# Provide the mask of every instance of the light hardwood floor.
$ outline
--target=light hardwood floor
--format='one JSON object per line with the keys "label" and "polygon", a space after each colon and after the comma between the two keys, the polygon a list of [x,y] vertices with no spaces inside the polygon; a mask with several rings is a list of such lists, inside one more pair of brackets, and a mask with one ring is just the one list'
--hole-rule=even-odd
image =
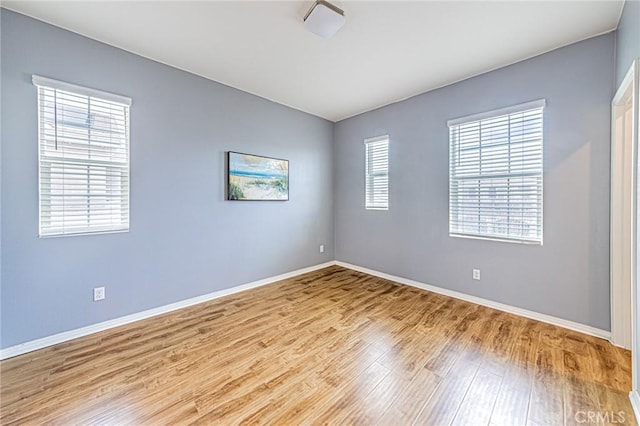
{"label": "light hardwood floor", "polygon": [[596,338],[342,268],[331,267],[280,282],[9,359],[1,362],[1,423],[6,424],[211,424],[401,424],[542,425],[580,424],[584,420],[614,423],[636,424],[627,395],[630,387],[630,353]]}

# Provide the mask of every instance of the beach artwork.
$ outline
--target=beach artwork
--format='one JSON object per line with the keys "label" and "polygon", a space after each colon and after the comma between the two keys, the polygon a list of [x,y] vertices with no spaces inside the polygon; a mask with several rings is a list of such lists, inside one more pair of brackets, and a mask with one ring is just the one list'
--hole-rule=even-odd
{"label": "beach artwork", "polygon": [[228,200],[288,200],[288,160],[277,159],[233,152],[228,152]]}

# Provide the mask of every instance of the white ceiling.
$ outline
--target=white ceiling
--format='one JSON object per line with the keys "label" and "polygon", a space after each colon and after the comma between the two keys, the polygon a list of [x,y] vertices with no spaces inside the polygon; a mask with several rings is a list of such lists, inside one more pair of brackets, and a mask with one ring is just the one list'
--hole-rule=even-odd
{"label": "white ceiling", "polygon": [[2,6],[138,54],[327,119],[335,121],[491,70],[616,28],[623,4],[622,0],[590,1],[337,1],[333,2],[345,10],[346,24],[333,38],[323,39],[305,30],[301,21],[314,1],[103,1],[81,2],[44,1],[3,1]]}

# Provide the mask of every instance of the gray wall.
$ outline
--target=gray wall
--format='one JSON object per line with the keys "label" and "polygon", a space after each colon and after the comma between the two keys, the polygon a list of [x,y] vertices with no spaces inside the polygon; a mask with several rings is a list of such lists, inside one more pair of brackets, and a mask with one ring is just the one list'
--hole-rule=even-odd
{"label": "gray wall", "polygon": [[[609,108],[615,78],[621,79],[637,48],[638,23],[632,20],[639,3],[627,1],[615,45],[613,34],[598,37],[337,123],[331,123],[205,79],[142,58],[0,8],[1,78],[0,236],[1,348],[334,259],[351,263],[609,330],[608,250],[609,230]],[[133,97],[131,136],[131,232],[119,234],[39,239],[37,235],[37,162],[36,95],[30,74],[38,74]],[[540,98],[545,98],[545,243],[542,247],[448,237],[448,119]],[[235,150],[290,159],[291,172],[290,202],[236,203],[223,201],[224,151]],[[391,207],[388,212],[364,211],[364,138],[387,133],[391,134]],[[91,301],[91,288],[105,284],[108,298],[99,304]],[[471,280],[471,268],[482,269],[482,281]],[[326,244],[325,254],[318,253],[318,244]]]}
{"label": "gray wall", "polygon": [[[609,330],[610,326],[609,290],[609,216],[610,102],[613,94],[615,37],[613,33],[594,38],[385,107],[337,123],[334,132],[334,150],[336,229],[336,259],[411,279]],[[448,135],[447,120],[541,98],[546,98],[544,154],[544,246],[456,238],[448,237]],[[365,211],[364,206],[364,137],[390,134],[390,211]],[[472,268],[482,269],[482,281],[472,281]]]}
{"label": "gray wall", "polygon": [[630,67],[633,60],[640,57],[640,0],[626,0],[616,33],[616,87],[619,86]]}
{"label": "gray wall", "polygon": [[[2,155],[1,193],[2,245],[2,348],[12,345],[305,267],[334,259],[332,188],[332,123],[68,32],[3,9],[1,13]],[[131,122],[131,228],[130,233],[38,239],[38,184],[36,91],[30,80],[33,73],[132,97]],[[290,202],[224,202],[224,151],[233,150],[289,159],[290,163]],[[106,301],[92,302],[92,287],[106,285]],[[326,251],[320,255],[317,245],[325,243]]]}

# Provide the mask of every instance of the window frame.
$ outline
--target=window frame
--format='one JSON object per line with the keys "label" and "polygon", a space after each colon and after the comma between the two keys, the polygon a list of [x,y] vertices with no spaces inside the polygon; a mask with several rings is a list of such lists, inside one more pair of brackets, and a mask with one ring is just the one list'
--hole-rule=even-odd
{"label": "window frame", "polygon": [[[119,95],[40,76],[33,74],[32,82],[36,88],[37,103],[38,161],[38,238],[51,238],[90,235],[130,232],[130,219],[131,195],[130,180],[131,175],[130,140],[130,111],[132,103],[131,98]],[[40,90],[53,90],[56,96],[60,92],[65,92],[73,96],[87,97],[87,104],[91,105],[91,99],[101,102],[106,102],[114,106],[123,108],[124,140],[124,149],[120,151],[124,154],[124,161],[118,162],[114,160],[97,160],[77,158],[68,158],[63,154],[60,158],[43,156],[46,142],[43,138],[43,121],[46,122],[44,108],[41,103],[44,95]],[[106,174],[110,170],[118,170],[121,175],[120,179],[127,180],[122,185],[123,195],[119,198],[121,205],[127,204],[125,208],[120,210],[126,214],[126,218],[117,223],[112,223],[105,225],[88,225],[69,231],[65,230],[64,217],[66,210],[62,210],[62,226],[56,228],[43,222],[43,202],[51,202],[51,192],[48,198],[42,196],[47,193],[43,189],[44,183],[43,172],[48,166],[51,170],[54,165],[45,166],[43,162],[59,163],[58,167],[64,167],[69,164],[79,166],[87,166],[87,180],[91,177],[91,166],[99,168],[103,167]],[[104,182],[105,192],[110,185],[108,181],[109,177],[105,174]],[[82,139],[78,144],[87,143],[92,140],[89,136],[86,140]],[[87,125],[87,131],[96,130],[93,126]],[[55,128],[61,123],[56,116],[55,121]],[[92,215],[88,209],[86,217],[89,221]],[[54,102],[53,107],[57,113],[58,103]],[[92,189],[88,182],[87,187],[89,194]],[[114,114],[104,115],[111,119]],[[69,195],[62,195],[63,199]],[[87,148],[88,153],[92,152]]]}
{"label": "window frame", "polygon": [[[475,239],[535,245],[543,245],[544,227],[544,116],[546,105],[545,98],[533,101],[450,120],[447,123],[449,130],[449,237]],[[454,140],[453,136],[454,128],[465,124],[478,123],[487,120],[494,120],[506,117],[510,119],[512,115],[520,114],[540,110],[540,130],[539,155],[540,161],[539,169],[535,174],[529,173],[528,177],[539,179],[539,183],[534,187],[539,188],[539,195],[536,204],[539,210],[536,226],[540,233],[533,238],[514,235],[499,235],[484,233],[479,229],[477,233],[465,232],[456,228],[454,223],[460,219],[454,220],[454,206],[461,205],[457,198],[454,200],[453,190],[454,182],[454,161],[453,157],[454,147]],[[488,175],[484,177],[478,177],[478,182],[499,178],[506,179],[519,178],[523,179],[527,173],[509,172],[499,175]],[[508,147],[513,146],[509,126]],[[480,169],[482,162],[482,157],[478,158],[478,166]],[[482,147],[482,137],[479,138],[478,147]],[[507,166],[511,168],[511,159]],[[508,202],[507,209],[511,208]],[[479,227],[482,222],[477,222]]]}
{"label": "window frame", "polygon": [[[365,210],[389,211],[389,150],[390,138],[388,134],[364,139],[365,155],[365,206]],[[373,147],[374,144],[379,144],[384,141],[385,143],[386,168],[384,172],[378,172],[370,173],[369,166],[370,162],[369,159],[370,151],[369,146]],[[375,184],[370,184],[370,183],[374,177],[386,176],[386,185],[385,189],[386,201],[385,205],[378,205],[373,202],[369,202],[369,196],[370,192],[375,190]]]}

